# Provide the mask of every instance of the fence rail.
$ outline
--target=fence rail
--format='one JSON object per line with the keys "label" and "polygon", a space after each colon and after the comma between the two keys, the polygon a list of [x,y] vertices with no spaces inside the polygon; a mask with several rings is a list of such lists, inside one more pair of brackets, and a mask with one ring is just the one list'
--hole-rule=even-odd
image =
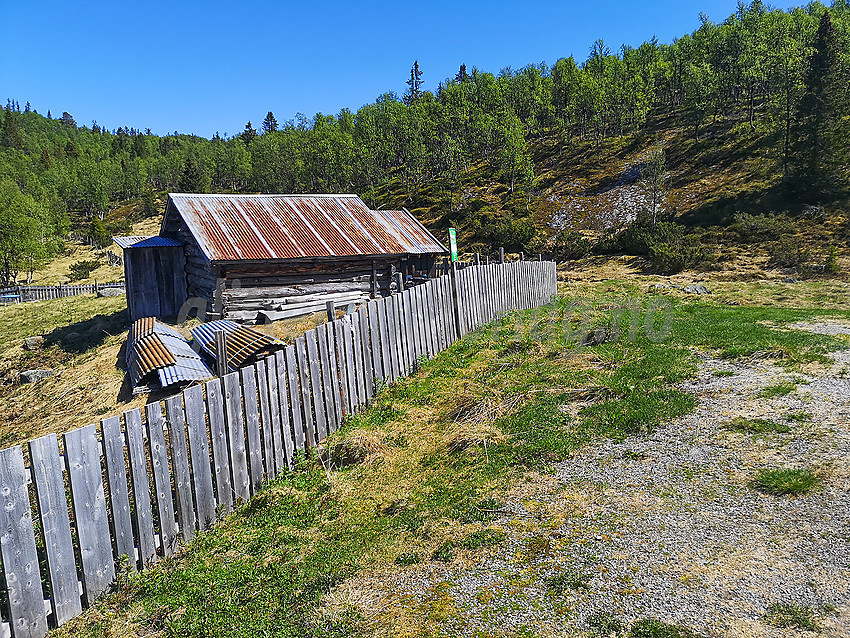
{"label": "fence rail", "polygon": [[0,303],[4,304],[40,301],[75,296],[83,294],[95,294],[99,291],[107,289],[125,289],[125,282],[97,283],[90,284],[45,286],[17,286],[0,289]]}
{"label": "fence rail", "polygon": [[143,569],[176,551],[180,541],[186,542],[261,489],[264,482],[291,468],[296,454],[303,454],[337,429],[345,417],[370,403],[379,387],[412,373],[420,359],[433,357],[463,335],[511,311],[529,309],[550,301],[556,295],[556,270],[553,262],[517,262],[464,268],[386,298],[375,300],[356,312],[307,332],[291,345],[247,368],[187,389],[173,397],[134,409],[58,436],[50,434],[0,452],[0,550],[5,588],[0,590],[0,636],[38,638],[77,615],[112,585],[119,568]]}

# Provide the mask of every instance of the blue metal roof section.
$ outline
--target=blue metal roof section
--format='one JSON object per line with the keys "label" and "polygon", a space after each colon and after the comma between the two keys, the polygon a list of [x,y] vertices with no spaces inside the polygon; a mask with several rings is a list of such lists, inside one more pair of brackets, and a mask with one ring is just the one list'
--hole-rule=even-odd
{"label": "blue metal roof section", "polygon": [[117,245],[123,249],[147,248],[154,247],[178,247],[183,245],[180,242],[169,238],[158,236],[116,236],[112,239]]}

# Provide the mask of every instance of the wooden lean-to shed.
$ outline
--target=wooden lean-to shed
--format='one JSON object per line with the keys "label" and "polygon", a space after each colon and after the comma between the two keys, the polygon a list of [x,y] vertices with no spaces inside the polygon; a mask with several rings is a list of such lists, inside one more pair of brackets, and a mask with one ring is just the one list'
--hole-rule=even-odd
{"label": "wooden lean-to shed", "polygon": [[436,257],[447,254],[447,248],[406,210],[371,210],[357,195],[242,195],[170,194],[159,236],[182,245],[187,302],[206,313],[206,318],[225,318],[245,322],[294,316],[322,307],[329,299],[340,305],[389,294],[396,287],[396,273],[415,274],[432,272]]}

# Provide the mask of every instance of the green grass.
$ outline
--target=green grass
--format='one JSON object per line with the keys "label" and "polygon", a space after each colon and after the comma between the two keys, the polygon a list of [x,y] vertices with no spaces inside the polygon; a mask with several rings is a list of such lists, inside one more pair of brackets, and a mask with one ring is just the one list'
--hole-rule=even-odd
{"label": "green grass", "polygon": [[728,377],[735,376],[738,374],[734,371],[730,370],[716,370],[713,372],[713,376],[718,377]]}
{"label": "green grass", "polygon": [[669,624],[654,618],[645,618],[638,621],[631,626],[629,633],[629,638],[700,638],[700,634],[683,627],[673,624]]}
{"label": "green grass", "polygon": [[[156,567],[130,579],[128,587],[103,599],[75,629],[74,636],[100,635],[130,617],[150,630],[191,638],[211,635],[305,637],[359,635],[357,614],[338,615],[334,621],[316,619],[323,595],[347,578],[383,563],[403,568],[424,560],[451,561],[458,551],[475,551],[504,542],[504,532],[488,526],[466,535],[441,531],[494,520],[506,492],[530,471],[545,472],[596,437],[627,438],[641,435],[693,410],[696,399],[676,386],[698,369],[692,348],[712,348],[730,357],[780,353],[786,363],[816,360],[842,343],[827,336],[771,329],[762,322],[806,319],[814,312],[718,306],[702,301],[675,304],[671,337],[657,344],[643,331],[644,313],[634,312],[639,328],[631,337],[625,328],[617,340],[587,348],[575,348],[583,316],[592,325],[613,326],[611,308],[624,295],[639,294],[632,285],[613,282],[610,291],[593,295],[579,314],[563,299],[541,311],[529,311],[496,323],[455,344],[412,376],[384,389],[369,408],[350,418],[328,443],[343,444],[352,431],[375,432],[388,452],[379,463],[357,463],[327,471],[316,456],[306,459],[210,532],[200,534],[181,557],[163,560]],[[477,415],[497,434],[490,443],[451,452],[446,441],[453,428],[470,414]],[[534,561],[553,551],[546,534],[538,534],[517,551],[517,558]],[[635,625],[640,636],[689,636],[647,619]],[[588,582],[578,572],[546,585],[563,592]],[[434,552],[425,550],[435,533],[444,541]],[[492,406],[492,418],[476,411]],[[633,316],[626,312],[621,323],[627,327]],[[459,405],[468,411],[457,418]]]}
{"label": "green grass", "polygon": [[763,618],[766,623],[779,628],[791,628],[816,632],[820,632],[821,630],[816,620],[816,613],[810,606],[803,606],[791,603],[772,603]]}
{"label": "green grass", "polygon": [[558,595],[562,595],[572,590],[585,590],[590,588],[589,582],[593,577],[589,574],[573,570],[559,573],[549,577],[546,581],[547,588],[554,594]]}
{"label": "green grass", "polygon": [[803,411],[796,412],[792,412],[785,415],[785,420],[797,423],[803,423],[812,421],[813,415],[810,413]]}
{"label": "green grass", "polygon": [[773,398],[781,396],[786,396],[797,389],[797,384],[793,382],[786,382],[768,386],[759,391],[757,396],[764,398]]}
{"label": "green grass", "polygon": [[758,434],[769,433],[785,433],[790,431],[790,427],[785,424],[766,419],[758,418],[750,419],[738,416],[725,423],[724,427],[731,430],[741,432]]}
{"label": "green grass", "polygon": [[803,494],[810,491],[820,483],[820,479],[808,469],[778,469],[764,469],[759,472],[753,482],[753,486],[759,490],[774,495]]}

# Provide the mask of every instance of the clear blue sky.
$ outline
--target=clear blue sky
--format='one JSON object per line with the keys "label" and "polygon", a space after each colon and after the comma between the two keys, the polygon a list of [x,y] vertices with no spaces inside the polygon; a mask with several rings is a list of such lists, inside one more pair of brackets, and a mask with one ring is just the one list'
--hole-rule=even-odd
{"label": "clear blue sky", "polygon": [[735,11],[736,0],[656,0],[652,2],[543,2],[531,0],[456,2],[433,0],[429,2],[295,2],[249,1],[164,2],[0,0],[0,100],[30,101],[40,114],[70,112],[81,125],[96,121],[110,129],[125,125],[162,134],[176,130],[206,136],[238,133],[249,119],[258,128],[267,111],[272,110],[280,123],[298,114],[336,113],[345,106],[354,110],[389,90],[402,94],[413,60],[418,59],[426,81],[424,88],[434,90],[440,81],[455,74],[461,62],[490,72],[573,55],[583,62],[593,41],[600,37],[614,50],[624,43],[636,46],[655,35],[664,43],[698,28],[700,11],[719,22]]}

